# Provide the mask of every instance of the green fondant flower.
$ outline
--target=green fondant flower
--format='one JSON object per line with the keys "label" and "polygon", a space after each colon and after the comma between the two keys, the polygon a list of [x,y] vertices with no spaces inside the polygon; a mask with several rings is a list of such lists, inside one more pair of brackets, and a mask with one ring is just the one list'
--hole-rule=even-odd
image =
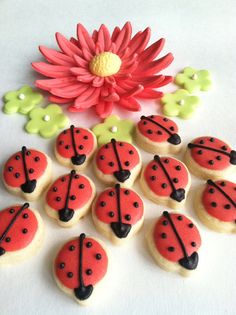
{"label": "green fondant flower", "polygon": [[175,83],[180,86],[184,87],[185,89],[191,93],[194,93],[200,91],[206,91],[210,89],[212,83],[211,78],[209,71],[205,70],[197,70],[193,68],[189,67],[186,67],[182,72],[176,75],[175,79]]}
{"label": "green fondant flower", "polygon": [[93,131],[97,137],[98,143],[100,145],[102,145],[108,142],[113,138],[120,141],[132,142],[132,135],[134,128],[134,123],[130,120],[129,119],[121,120],[118,116],[114,115],[112,115],[105,119],[104,122],[97,125],[93,127]]}
{"label": "green fondant flower", "polygon": [[186,90],[180,89],[171,94],[165,94],[163,98],[161,100],[162,104],[164,104],[163,109],[163,113],[167,116],[178,116],[184,119],[189,119],[194,114],[196,107],[200,104],[200,100],[197,96],[193,96],[189,94]]}
{"label": "green fondant flower", "polygon": [[4,101],[5,103],[3,109],[4,113],[9,114],[17,113],[18,112],[21,114],[27,114],[37,105],[42,101],[43,97],[40,93],[34,91],[30,86],[26,85],[25,85],[18,90],[9,92],[4,95]]}
{"label": "green fondant flower", "polygon": [[55,104],[50,104],[45,108],[37,108],[32,110],[29,115],[30,120],[28,122],[25,126],[26,131],[29,133],[37,133],[41,136],[45,138],[49,138],[56,134],[57,130],[63,128],[67,125],[69,121],[68,117],[64,115],[62,110],[61,107]]}

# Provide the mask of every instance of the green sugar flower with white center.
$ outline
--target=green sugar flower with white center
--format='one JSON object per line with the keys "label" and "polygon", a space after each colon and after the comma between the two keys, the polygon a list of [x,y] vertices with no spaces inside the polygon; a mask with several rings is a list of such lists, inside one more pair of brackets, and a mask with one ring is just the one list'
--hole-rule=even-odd
{"label": "green sugar flower with white center", "polygon": [[163,111],[164,115],[172,117],[179,116],[180,118],[187,119],[191,118],[199,104],[200,104],[200,100],[199,97],[190,95],[187,90],[181,89],[179,90],[178,90],[173,93],[165,94],[163,98],[162,97],[161,102],[164,106],[163,107]]}
{"label": "green sugar flower with white center", "polygon": [[7,92],[4,96],[4,101],[5,103],[3,107],[3,112],[7,114],[13,114],[18,112],[18,113],[26,115],[27,114],[37,105],[41,102],[43,98],[42,94],[39,93],[34,91],[30,86],[26,85],[15,91],[13,91]]}
{"label": "green sugar flower with white center", "polygon": [[187,91],[191,93],[195,93],[199,91],[208,91],[212,85],[211,76],[208,70],[197,70],[193,68],[189,67],[185,67],[182,72],[176,75],[175,79],[175,83],[180,86],[187,90]]}
{"label": "green sugar flower with white center", "polygon": [[128,119],[121,120],[118,116],[114,115],[112,115],[105,119],[103,123],[98,124],[94,126],[92,130],[96,136],[98,141],[98,145],[102,145],[111,141],[112,137],[113,138],[118,141],[123,141],[127,142],[132,143],[132,135],[134,128],[134,122]]}
{"label": "green sugar flower with white center", "polygon": [[63,128],[69,123],[69,119],[68,118],[63,112],[60,106],[59,106],[55,104],[49,104],[47,107],[43,108],[37,108],[32,110],[29,115],[29,119],[30,119],[25,126],[25,130],[29,133],[37,134],[38,133],[41,137],[45,138],[49,138],[53,136],[57,133],[58,130]]}

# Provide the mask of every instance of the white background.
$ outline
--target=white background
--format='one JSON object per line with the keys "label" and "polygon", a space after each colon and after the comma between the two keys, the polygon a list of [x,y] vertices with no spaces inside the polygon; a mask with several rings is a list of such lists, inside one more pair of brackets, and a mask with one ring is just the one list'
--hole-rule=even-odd
{"label": "white background", "polygon": [[[176,59],[166,72],[174,75],[184,67],[189,65],[197,68],[210,70],[213,76],[214,83],[212,91],[200,94],[202,105],[193,119],[186,121],[175,119],[180,124],[182,139],[186,145],[193,137],[204,135],[218,136],[230,142],[236,148],[235,126],[236,114],[236,40],[236,4],[234,0],[191,1],[129,0],[109,1],[91,0],[87,1],[39,0],[0,0],[0,96],[7,91],[16,89],[25,84],[32,84],[37,76],[30,67],[30,62],[41,59],[37,46],[41,44],[51,47],[56,47],[54,33],[58,31],[69,37],[75,34],[77,22],[82,22],[91,31],[102,23],[106,24],[111,29],[117,25],[121,26],[128,20],[132,21],[135,32],[148,26],[152,28],[152,41],[164,36],[167,40],[164,52],[172,52]],[[43,215],[46,226],[46,238],[41,251],[36,257],[20,265],[1,269],[0,274],[0,315],[23,314],[71,314],[119,315],[124,314],[181,314],[202,315],[235,314],[236,304],[236,256],[235,235],[223,235],[212,232],[199,223],[203,242],[198,270],[191,278],[187,279],[163,271],[157,266],[147,251],[144,236],[149,225],[164,209],[144,199],[146,207],[146,218],[144,227],[139,234],[123,247],[114,247],[101,236],[106,243],[110,253],[110,267],[109,274],[94,304],[86,308],[82,308],[58,289],[52,277],[51,266],[56,251],[62,242],[82,232],[98,236],[89,216],[72,229],[61,229],[44,214],[43,201],[31,204]],[[0,113],[0,160],[1,166],[7,157],[24,145],[40,149],[48,153],[54,160],[54,177],[61,174],[67,170],[57,164],[52,153],[53,140],[44,140],[37,136],[26,134],[22,128],[27,118],[18,114],[10,116]],[[71,115],[71,121],[77,125],[90,127],[100,120],[89,111],[87,113]],[[192,197],[197,186],[204,182],[193,177],[193,185],[186,206],[181,210],[196,219],[192,205]],[[22,201],[6,192],[1,183],[0,190],[0,208]],[[160,113],[160,104],[150,101],[143,104],[143,113],[147,114]],[[141,113],[132,114],[123,111],[119,112],[122,117],[130,117],[137,121]],[[99,192],[104,188],[94,177],[91,172],[87,172],[95,180]],[[143,152],[143,158],[146,162],[151,159],[151,155]],[[167,91],[174,91],[176,86],[168,86]],[[140,190],[136,183],[135,189]]]}

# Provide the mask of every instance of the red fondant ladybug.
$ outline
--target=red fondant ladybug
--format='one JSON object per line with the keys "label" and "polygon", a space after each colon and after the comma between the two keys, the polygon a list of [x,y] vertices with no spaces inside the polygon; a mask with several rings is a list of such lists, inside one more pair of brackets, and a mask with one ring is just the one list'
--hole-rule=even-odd
{"label": "red fondant ladybug", "polygon": [[142,172],[140,181],[142,189],[145,195],[150,199],[158,204],[163,204],[175,209],[180,207],[185,201],[191,182],[190,175],[185,165],[180,161],[174,158],[170,157],[162,157],[155,155],[153,160],[147,164],[144,168]]}
{"label": "red fondant ladybug", "polygon": [[43,236],[43,223],[40,215],[36,212],[29,208],[29,204],[27,203],[21,205],[16,205],[9,207],[5,209],[0,212],[0,265],[4,265],[16,263],[20,261],[28,258],[32,255],[37,252],[41,245]]}
{"label": "red fondant ladybug", "polygon": [[232,150],[230,146],[226,143],[219,139],[212,137],[207,137],[205,136],[194,139],[188,146],[185,157],[185,161],[191,172],[195,175],[202,178],[206,179],[210,178],[215,179],[221,178],[225,175],[232,172],[233,169],[235,169],[236,161],[236,151]]}
{"label": "red fondant ladybug", "polygon": [[129,143],[112,139],[111,142],[104,145],[100,148],[96,154],[95,161],[95,171],[97,176],[104,182],[112,184],[117,182],[121,183],[122,186],[129,187],[132,185],[139,173],[141,168],[141,157],[138,149]]}
{"label": "red fondant ladybug", "polygon": [[138,123],[136,127],[136,139],[138,144],[145,150],[151,153],[167,154],[168,153],[174,154],[179,152],[181,148],[181,139],[178,133],[178,127],[175,122],[174,122],[168,118],[162,116],[156,115],[149,116],[141,116],[141,120]]}
{"label": "red fondant ladybug", "polygon": [[87,177],[85,175],[77,174],[75,170],[73,170],[68,174],[62,175],[52,184],[47,193],[46,198],[46,202],[45,209],[48,215],[53,218],[56,219],[61,226],[66,227],[71,226],[78,222],[80,218],[84,216],[88,211],[91,204],[95,196],[95,187],[92,181]]}
{"label": "red fondant ladybug", "polygon": [[57,138],[55,148],[55,154],[58,161],[62,164],[68,167],[71,167],[79,171],[83,170],[87,165],[91,158],[97,146],[97,141],[95,135],[89,129],[83,128],[74,127],[74,125],[71,125],[70,128],[61,132]]}
{"label": "red fondant ladybug", "polygon": [[44,189],[50,181],[51,177],[51,161],[49,157],[45,154],[37,150],[33,149],[27,149],[24,145],[21,151],[17,152],[10,157],[7,161],[4,167],[3,174],[3,181],[7,189],[14,194],[19,195],[28,200],[36,200],[41,194]]}
{"label": "red fondant ladybug", "polygon": [[198,215],[202,222],[210,228],[219,232],[236,232],[236,184],[232,182],[225,180],[220,180],[216,181],[208,180],[204,188],[200,190],[200,193],[196,195],[195,204],[195,208]]}
{"label": "red fondant ladybug", "polygon": [[176,214],[164,211],[162,216],[157,221],[154,226],[150,231],[148,235],[148,244],[152,254],[159,265],[163,268],[169,271],[176,271],[183,275],[189,275],[191,271],[197,268],[198,262],[198,250],[201,245],[201,238],[198,230],[194,223],[188,218],[180,213]]}
{"label": "red fondant ladybug", "polygon": [[93,208],[92,214],[94,223],[100,232],[109,238],[116,243],[120,243],[129,238],[133,235],[138,232],[142,225],[144,216],[144,208],[142,200],[137,193],[130,189],[120,187],[120,184],[116,184],[114,188],[109,188],[102,192],[94,203]]}
{"label": "red fondant ladybug", "polygon": [[77,302],[83,305],[90,299],[95,287],[103,278],[106,275],[108,266],[108,257],[104,248],[97,239],[86,237],[83,232],[79,237],[73,239],[66,243],[59,252],[56,257],[54,265],[54,274],[56,282],[61,290],[75,298]]}

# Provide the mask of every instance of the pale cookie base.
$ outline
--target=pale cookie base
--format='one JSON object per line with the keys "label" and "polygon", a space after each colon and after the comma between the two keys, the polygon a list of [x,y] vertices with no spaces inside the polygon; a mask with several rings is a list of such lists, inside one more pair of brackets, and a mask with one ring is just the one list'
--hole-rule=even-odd
{"label": "pale cookie base", "polygon": [[224,233],[236,233],[236,224],[233,222],[227,222],[221,221],[218,219],[210,215],[205,209],[202,202],[202,196],[203,192],[205,189],[205,187],[197,190],[194,201],[194,205],[195,211],[199,218],[202,222],[205,225],[209,228],[217,232]]}
{"label": "pale cookie base", "polygon": [[[92,135],[94,139],[94,146],[92,150],[89,155],[86,155],[86,159],[84,163],[80,165],[75,165],[72,163],[70,158],[65,158],[61,156],[57,150],[56,145],[55,143],[54,147],[54,151],[56,158],[60,164],[61,164],[69,168],[71,168],[77,171],[82,171],[87,167],[91,160],[97,147],[97,140],[94,134],[92,134]],[[85,129],[87,128],[82,128]],[[89,131],[91,132],[90,129]]]}
{"label": "pale cookie base", "polygon": [[212,170],[202,167],[194,161],[194,160],[191,155],[190,149],[187,149],[185,154],[184,157],[185,164],[186,164],[190,172],[197,177],[207,180],[208,179],[216,180],[219,179],[224,178],[228,175],[234,172],[235,172],[236,167],[234,165],[230,165],[230,166],[223,170]]}
{"label": "pale cookie base", "polygon": [[5,181],[3,176],[3,182],[8,191],[13,194],[27,200],[28,201],[34,201],[40,198],[43,192],[47,187],[50,183],[52,178],[52,163],[50,158],[46,155],[47,161],[47,167],[44,172],[42,176],[38,179],[37,180],[37,184],[35,190],[31,193],[25,193],[19,188],[9,186]]}
{"label": "pale cookie base", "polygon": [[[100,286],[103,285],[104,279],[106,278],[107,274],[95,285],[93,287],[93,291],[90,297],[87,299],[83,301],[76,298],[74,294],[74,290],[67,287],[63,285],[57,277],[55,271],[55,258],[53,262],[53,275],[56,283],[60,290],[61,290],[76,301],[76,302],[82,306],[87,306],[91,304],[95,300],[96,300],[98,294],[97,289],[98,287],[98,290]],[[94,237],[91,237],[98,242],[99,242],[106,252],[106,253],[108,257],[108,264],[107,271],[108,273],[109,263],[109,256],[106,248],[103,242],[100,240]],[[69,239],[66,243],[74,239],[74,238]],[[62,245],[61,248],[63,247]]]}
{"label": "pale cookie base", "polygon": [[173,199],[169,197],[165,197],[157,195],[149,188],[144,177],[144,172],[146,168],[147,165],[143,166],[143,167],[140,179],[140,186],[145,196],[152,201],[157,204],[163,205],[175,210],[181,209],[185,202],[186,201],[188,192],[191,185],[191,177],[188,171],[187,169],[188,175],[188,185],[184,188],[185,190],[185,199],[184,199],[180,202],[176,201]]}
{"label": "pale cookie base", "polygon": [[159,266],[160,267],[166,271],[171,272],[176,272],[180,274],[182,276],[187,277],[194,273],[194,270],[188,270],[182,267],[179,263],[173,262],[170,261],[164,258],[157,249],[154,242],[154,236],[153,238],[154,228],[155,224],[153,224],[146,235],[146,239],[149,250],[155,261]]}
{"label": "pale cookie base", "polygon": [[[21,262],[25,261],[29,259],[33,256],[37,254],[37,253],[40,249],[42,245],[44,237],[44,224],[42,219],[39,213],[38,212],[33,210],[38,222],[38,229],[33,239],[29,245],[25,248],[21,249],[17,251],[6,251],[6,253],[0,257],[0,266],[14,265]],[[30,210],[32,210],[31,207]]]}
{"label": "pale cookie base", "polygon": [[175,154],[179,153],[182,147],[182,141],[180,144],[176,145],[174,145],[168,142],[169,141],[161,142],[156,142],[152,141],[146,137],[141,134],[138,128],[138,126],[136,126],[135,135],[135,140],[138,145],[144,150],[153,154]]}
{"label": "pale cookie base", "polygon": [[140,230],[143,224],[144,218],[144,214],[142,217],[136,224],[132,225],[131,229],[127,237],[125,238],[119,238],[115,235],[110,226],[110,224],[107,224],[103,222],[98,219],[95,213],[95,209],[96,201],[98,200],[95,200],[92,207],[92,218],[95,226],[98,231],[103,235],[109,239],[116,245],[121,245],[128,241],[131,238]]}
{"label": "pale cookie base", "polygon": [[87,202],[83,207],[78,209],[74,209],[74,214],[71,220],[67,222],[64,222],[60,220],[59,219],[58,211],[56,211],[48,205],[48,204],[45,199],[45,210],[49,217],[50,217],[54,219],[58,221],[56,222],[62,227],[71,227],[79,222],[79,220],[83,217],[89,212],[90,208],[91,205],[96,195],[96,191],[94,183],[90,180],[87,176],[83,175],[89,181],[92,188],[92,194],[90,198]]}

